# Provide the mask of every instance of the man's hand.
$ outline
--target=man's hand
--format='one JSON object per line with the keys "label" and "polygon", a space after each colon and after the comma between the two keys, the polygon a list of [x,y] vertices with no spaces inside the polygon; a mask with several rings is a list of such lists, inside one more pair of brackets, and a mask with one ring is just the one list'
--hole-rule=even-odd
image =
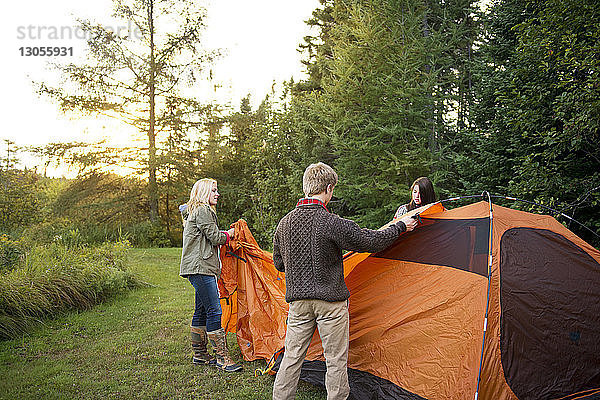
{"label": "man's hand", "polygon": [[417,226],[417,220],[415,219],[411,216],[405,216],[400,219],[400,221],[401,221],[405,224],[407,233],[408,232],[411,231]]}

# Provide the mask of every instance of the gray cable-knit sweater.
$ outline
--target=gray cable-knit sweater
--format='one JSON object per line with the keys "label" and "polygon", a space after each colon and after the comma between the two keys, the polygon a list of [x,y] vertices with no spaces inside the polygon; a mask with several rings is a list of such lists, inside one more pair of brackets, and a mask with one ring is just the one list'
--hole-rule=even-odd
{"label": "gray cable-knit sweater", "polygon": [[399,222],[381,231],[360,228],[357,223],[330,213],[320,204],[298,206],[281,219],[277,227],[274,237],[274,247],[273,258],[276,269],[286,273],[286,302],[290,302],[301,299],[318,299],[331,302],[347,300],[350,295],[344,281],[342,255],[342,250],[349,250],[374,253],[383,250],[391,245],[406,228],[403,222]]}

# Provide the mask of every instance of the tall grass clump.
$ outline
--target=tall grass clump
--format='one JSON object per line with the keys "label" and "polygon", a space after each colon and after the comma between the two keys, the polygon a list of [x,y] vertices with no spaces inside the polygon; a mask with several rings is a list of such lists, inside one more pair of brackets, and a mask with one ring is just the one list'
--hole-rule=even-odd
{"label": "tall grass clump", "polygon": [[5,273],[12,270],[20,264],[24,259],[26,252],[26,246],[25,241],[21,239],[17,240],[12,240],[7,234],[0,234],[0,274]]}
{"label": "tall grass clump", "polygon": [[49,245],[31,247],[21,259],[20,265],[11,264],[11,268],[0,274],[0,339],[13,338],[29,330],[43,319],[64,311],[78,309],[87,309],[109,297],[140,285],[140,281],[126,269],[128,251],[131,246],[128,241],[112,243],[105,243],[97,247],[67,246],[61,243],[53,243]]}

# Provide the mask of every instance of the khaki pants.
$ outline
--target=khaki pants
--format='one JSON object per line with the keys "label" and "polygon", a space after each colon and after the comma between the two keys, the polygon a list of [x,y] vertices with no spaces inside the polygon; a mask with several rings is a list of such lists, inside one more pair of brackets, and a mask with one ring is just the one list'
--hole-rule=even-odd
{"label": "khaki pants", "polygon": [[349,340],[349,324],[348,301],[334,302],[328,302],[320,300],[298,300],[290,303],[286,336],[285,341],[285,353],[275,379],[273,391],[273,400],[286,400],[293,399],[295,395],[301,368],[304,359],[315,329],[318,327],[323,346],[327,369],[325,380],[328,400],[345,400],[349,394],[347,367]]}

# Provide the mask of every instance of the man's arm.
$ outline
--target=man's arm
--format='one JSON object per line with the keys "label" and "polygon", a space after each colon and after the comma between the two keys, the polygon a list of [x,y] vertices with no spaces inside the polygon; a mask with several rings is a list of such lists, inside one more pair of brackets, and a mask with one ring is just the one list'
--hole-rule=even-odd
{"label": "man's arm", "polygon": [[279,226],[278,226],[275,233],[273,241],[273,257],[274,265],[277,270],[281,272],[284,272],[285,268],[284,269],[283,259],[280,251],[279,242]]}
{"label": "man's arm", "polygon": [[333,229],[334,239],[340,248],[353,251],[375,253],[383,250],[390,246],[398,237],[401,233],[407,230],[405,223],[400,221],[383,230],[373,230],[365,228],[361,228],[356,222],[336,216],[334,216]]}

